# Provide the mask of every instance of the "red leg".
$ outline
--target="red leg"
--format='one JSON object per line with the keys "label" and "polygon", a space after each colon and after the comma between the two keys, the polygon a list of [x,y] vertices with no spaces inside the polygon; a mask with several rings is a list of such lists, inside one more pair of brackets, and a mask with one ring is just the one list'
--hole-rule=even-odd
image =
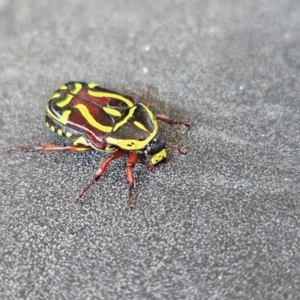
{"label": "red leg", "polygon": [[180,154],[186,155],[187,153],[187,151],[185,149],[178,147],[168,144],[166,146],[167,149],[173,149],[177,150]]}
{"label": "red leg", "polygon": [[129,194],[126,207],[127,209],[130,208],[134,208],[132,205],[132,191],[134,187],[134,182],[133,169],[138,160],[138,154],[135,152],[130,152],[128,158],[127,162],[126,171],[127,181],[129,185]]}
{"label": "red leg", "polygon": [[87,186],[82,189],[77,200],[79,203],[83,205],[84,201],[81,200],[82,197],[91,186],[102,176],[112,160],[118,159],[127,153],[126,152],[126,151],[119,149],[113,153],[106,158],[100,166],[93,178]]}
{"label": "red leg", "polygon": [[159,114],[155,116],[157,120],[160,120],[167,123],[171,125],[176,124],[180,124],[186,126],[188,129],[189,131],[190,127],[190,124],[184,121],[176,121],[171,119],[167,116],[163,114]]}
{"label": "red leg", "polygon": [[39,146],[35,146],[31,148],[29,147],[14,147],[9,150],[9,152],[13,151],[32,152],[50,152],[65,151],[69,151],[74,152],[90,150],[91,148],[90,146],[78,145],[54,145],[47,143],[40,143],[40,145]]}

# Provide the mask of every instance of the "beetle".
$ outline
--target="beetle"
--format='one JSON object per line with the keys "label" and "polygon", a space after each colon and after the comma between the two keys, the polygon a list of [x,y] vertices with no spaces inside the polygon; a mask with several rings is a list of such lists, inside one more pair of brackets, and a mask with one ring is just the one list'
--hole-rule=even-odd
{"label": "beetle", "polygon": [[[9,150],[28,152],[49,151],[66,151],[77,152],[91,150],[104,151],[109,153],[108,157],[101,163],[93,178],[80,192],[77,201],[82,204],[84,203],[83,196],[86,192],[103,174],[112,161],[127,155],[126,175],[129,188],[126,208],[133,208],[132,199],[134,184],[133,168],[139,159],[145,161],[148,169],[153,170],[157,164],[166,159],[167,155],[166,148],[174,148],[166,143],[158,134],[158,120],[171,124],[180,124],[190,128],[190,124],[184,121],[175,121],[163,114],[154,115],[149,106],[150,86],[148,89],[146,103],[136,101],[134,97],[103,88],[96,83],[68,82],[53,93],[46,107],[46,126],[52,131],[71,140],[71,145],[56,145],[44,143],[34,147],[14,147]],[[186,154],[186,151],[180,148],[176,148],[181,154]]]}

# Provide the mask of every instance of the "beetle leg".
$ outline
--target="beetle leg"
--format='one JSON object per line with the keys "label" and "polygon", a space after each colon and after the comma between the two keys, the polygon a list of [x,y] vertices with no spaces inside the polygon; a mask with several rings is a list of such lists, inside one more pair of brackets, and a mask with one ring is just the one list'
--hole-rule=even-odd
{"label": "beetle leg", "polygon": [[79,194],[79,196],[77,199],[78,203],[79,202],[82,206],[84,202],[85,201],[81,200],[82,197],[91,186],[102,176],[112,160],[118,159],[127,153],[126,152],[126,151],[119,149],[118,149],[110,155],[103,161],[95,174],[93,178],[86,187],[83,188]]}
{"label": "beetle leg", "polygon": [[176,124],[180,124],[186,126],[189,131],[190,127],[190,124],[184,121],[177,121],[170,119],[167,115],[161,114],[159,114],[155,116],[157,120],[160,120],[167,123],[171,125]]}
{"label": "beetle leg", "polygon": [[186,155],[187,153],[188,152],[184,149],[176,146],[170,145],[172,144],[167,144],[166,147],[168,149],[173,149],[177,150],[180,154]]}
{"label": "beetle leg", "polygon": [[40,143],[40,145],[39,146],[35,146],[31,148],[29,147],[14,147],[9,150],[9,154],[12,151],[33,152],[48,152],[65,151],[69,151],[74,152],[90,150],[91,148],[90,146],[78,145],[55,145],[47,143]]}
{"label": "beetle leg", "polygon": [[155,171],[156,167],[156,165],[155,167],[152,163],[151,165],[151,162],[148,162],[146,165],[147,170],[153,172],[151,171]]}
{"label": "beetle leg", "polygon": [[126,173],[127,181],[129,185],[129,194],[126,206],[127,210],[129,208],[134,208],[134,206],[132,206],[132,193],[134,186],[134,182],[133,169],[138,160],[138,156],[137,152],[130,152],[128,158],[126,168]]}

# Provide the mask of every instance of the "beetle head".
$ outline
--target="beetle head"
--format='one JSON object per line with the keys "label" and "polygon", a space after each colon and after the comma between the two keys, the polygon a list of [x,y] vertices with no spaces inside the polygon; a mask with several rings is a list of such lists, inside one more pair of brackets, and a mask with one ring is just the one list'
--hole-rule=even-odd
{"label": "beetle head", "polygon": [[145,154],[148,155],[152,156],[151,159],[151,163],[154,165],[160,162],[167,157],[166,147],[166,143],[163,139],[158,136],[157,136],[153,139],[152,139],[146,147],[144,151]]}

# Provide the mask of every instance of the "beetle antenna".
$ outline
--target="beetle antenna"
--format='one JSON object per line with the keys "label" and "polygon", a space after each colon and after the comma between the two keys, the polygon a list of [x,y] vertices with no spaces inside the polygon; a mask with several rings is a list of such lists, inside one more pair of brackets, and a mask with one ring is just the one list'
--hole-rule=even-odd
{"label": "beetle antenna", "polygon": [[152,88],[152,85],[147,85],[147,91],[146,98],[146,102],[145,104],[148,109],[150,106],[150,96]]}
{"label": "beetle antenna", "polygon": [[168,149],[173,149],[177,150],[180,154],[186,155],[187,153],[188,152],[184,149],[176,146],[170,145],[172,144],[167,144],[166,147]]}

